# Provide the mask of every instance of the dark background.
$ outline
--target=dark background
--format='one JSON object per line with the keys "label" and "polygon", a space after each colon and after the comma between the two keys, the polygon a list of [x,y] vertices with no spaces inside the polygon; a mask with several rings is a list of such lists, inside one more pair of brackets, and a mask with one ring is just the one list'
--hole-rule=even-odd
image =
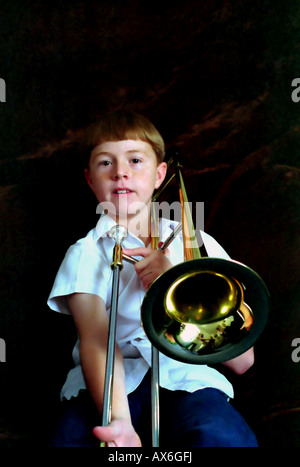
{"label": "dark background", "polygon": [[262,276],[271,293],[271,309],[268,324],[256,347],[256,364],[247,374],[234,381],[237,395],[235,403],[255,430],[261,445],[268,447],[299,447],[299,414],[300,364],[292,361],[292,339],[300,338],[299,319],[299,151],[300,105],[291,100],[292,80],[300,76],[300,7],[297,1],[240,0],[232,1],[85,1],[0,1],[0,77],[6,81],[6,103],[0,103],[0,337],[6,341],[6,362],[0,363],[0,447],[43,445],[46,438],[41,427],[50,427],[66,372],[71,364],[71,352],[75,334],[71,319],[48,310],[46,303],[56,272],[68,246],[96,224],[96,203],[85,184],[82,168],[87,151],[83,141],[86,129],[103,112],[123,108],[135,110],[150,118],[162,134],[169,148],[178,147],[183,155],[185,180],[189,201],[205,201],[205,229],[219,241],[232,257],[247,264]]}

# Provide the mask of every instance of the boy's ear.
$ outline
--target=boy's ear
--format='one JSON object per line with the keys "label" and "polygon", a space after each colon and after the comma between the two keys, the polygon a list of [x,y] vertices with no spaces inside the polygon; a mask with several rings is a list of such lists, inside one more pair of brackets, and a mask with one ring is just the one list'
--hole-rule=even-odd
{"label": "boy's ear", "polygon": [[167,170],[167,165],[165,162],[161,162],[157,167],[157,171],[156,180],[155,189],[158,189],[164,180],[166,176]]}
{"label": "boy's ear", "polygon": [[92,178],[91,180],[91,178],[89,169],[84,169],[84,172],[85,178],[90,188],[93,190]]}

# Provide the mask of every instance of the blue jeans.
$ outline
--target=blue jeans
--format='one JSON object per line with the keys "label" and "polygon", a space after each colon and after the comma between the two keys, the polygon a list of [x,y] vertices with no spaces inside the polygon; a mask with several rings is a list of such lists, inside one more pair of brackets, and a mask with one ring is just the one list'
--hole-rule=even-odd
{"label": "blue jeans", "polygon": [[[171,391],[161,388],[160,393],[160,447],[169,448],[216,447],[256,447],[257,443],[255,435],[242,417],[228,401],[227,396],[220,391],[212,388],[207,388],[190,393],[183,391]],[[97,425],[101,425],[101,419],[87,391],[83,391],[77,397],[62,403],[62,416],[57,430],[50,444],[51,447],[99,447],[99,440],[92,435],[92,428]],[[151,416],[150,377],[149,372],[138,388],[128,397],[133,426],[141,438],[143,447],[151,447]]]}

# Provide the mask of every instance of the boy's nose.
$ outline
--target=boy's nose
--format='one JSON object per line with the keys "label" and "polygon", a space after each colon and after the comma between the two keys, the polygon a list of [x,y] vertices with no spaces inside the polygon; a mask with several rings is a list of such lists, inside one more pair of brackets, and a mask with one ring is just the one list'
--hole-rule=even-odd
{"label": "boy's nose", "polygon": [[128,176],[128,170],[125,165],[122,164],[118,164],[115,168],[114,175],[113,173],[113,178],[117,180],[118,179],[127,178]]}

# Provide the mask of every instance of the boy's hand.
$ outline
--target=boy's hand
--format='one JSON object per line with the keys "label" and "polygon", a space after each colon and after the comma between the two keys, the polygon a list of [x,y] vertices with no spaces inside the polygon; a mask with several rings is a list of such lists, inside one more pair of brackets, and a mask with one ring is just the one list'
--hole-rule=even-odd
{"label": "boy's hand", "polygon": [[124,249],[124,254],[131,256],[141,256],[144,258],[135,264],[135,269],[143,284],[145,289],[148,289],[152,282],[161,274],[165,272],[173,266],[168,257],[168,249],[164,252],[159,250],[155,250],[144,247],[140,247],[133,249]]}
{"label": "boy's hand", "polygon": [[108,426],[104,427],[100,426],[94,427],[93,434],[101,441],[106,443],[107,447],[141,447],[141,443],[140,439],[130,422],[126,419],[114,419]]}

